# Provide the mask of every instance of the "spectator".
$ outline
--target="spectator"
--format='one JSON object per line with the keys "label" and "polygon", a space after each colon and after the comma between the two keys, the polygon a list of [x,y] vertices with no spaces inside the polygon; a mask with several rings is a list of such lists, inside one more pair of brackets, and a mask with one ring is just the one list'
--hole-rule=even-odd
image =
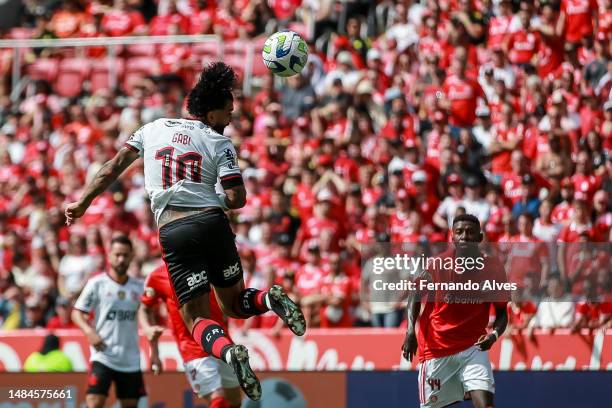
{"label": "spectator", "polygon": [[68,329],[77,328],[77,326],[72,322],[71,317],[71,308],[70,301],[66,298],[59,296],[55,301],[55,314],[47,323],[46,328],[54,330],[55,329]]}
{"label": "spectator", "polygon": [[125,0],[114,0],[113,8],[105,12],[101,22],[101,26],[103,33],[109,36],[122,36],[130,34],[144,34],[147,30],[143,16],[137,11],[131,9]]}
{"label": "spectator", "polygon": [[516,203],[512,209],[513,218],[516,219],[525,212],[530,213],[534,220],[538,215],[540,203],[537,193],[534,177],[529,174],[527,174],[522,177],[521,199]]}
{"label": "spectator", "polygon": [[32,296],[26,299],[25,306],[26,307],[25,314],[24,328],[44,328],[46,325],[45,311],[43,308],[43,303],[41,298],[36,296]]}
{"label": "spectator", "polygon": [[533,235],[533,227],[534,217],[529,213],[522,213],[518,219],[518,228],[519,234],[511,239],[512,244],[508,256],[507,267],[509,280],[522,287],[525,279],[525,275],[531,271],[535,270],[534,278],[539,287],[543,289],[547,283],[550,269],[550,255],[546,245]]}
{"label": "spectator", "polygon": [[534,317],[529,324],[530,337],[535,328],[545,329],[568,328],[572,325],[574,318],[575,307],[570,295],[565,293],[561,279],[558,275],[551,275],[548,281],[546,295],[538,305],[537,311]]}
{"label": "spectator", "polygon": [[70,240],[67,254],[61,260],[59,267],[58,289],[61,295],[67,298],[71,298],[79,293],[82,289],[87,279],[93,271],[91,268],[94,262],[86,252],[86,242],[85,237],[75,234],[70,236]]}
{"label": "spectator", "polygon": [[322,282],[321,292],[325,296],[324,305],[321,309],[321,327],[327,328],[332,327],[350,327],[352,324],[349,307],[351,303],[353,290],[350,279],[344,271],[341,259],[338,254],[332,254],[328,260],[328,271]]}
{"label": "spectator", "polygon": [[60,341],[58,337],[52,334],[48,334],[44,339],[44,341],[40,351],[32,353],[26,360],[24,363],[24,371],[32,373],[51,372],[70,372],[74,369],[72,363],[68,356],[60,349]]}
{"label": "spectator", "polygon": [[452,173],[447,176],[446,180],[448,184],[448,191],[449,195],[441,202],[433,217],[434,223],[440,228],[444,230],[448,229],[450,225],[451,225],[458,207],[463,205],[463,184],[460,176],[456,173]]}
{"label": "spectator", "polygon": [[0,295],[0,322],[3,330],[12,330],[25,327],[25,305],[23,301],[23,295],[21,290],[16,286],[9,286],[4,293]]}
{"label": "spectator", "polygon": [[302,75],[295,75],[287,80],[288,84],[282,91],[281,102],[283,106],[283,112],[285,117],[291,120],[295,119],[314,107],[316,97],[312,86],[306,82]]}

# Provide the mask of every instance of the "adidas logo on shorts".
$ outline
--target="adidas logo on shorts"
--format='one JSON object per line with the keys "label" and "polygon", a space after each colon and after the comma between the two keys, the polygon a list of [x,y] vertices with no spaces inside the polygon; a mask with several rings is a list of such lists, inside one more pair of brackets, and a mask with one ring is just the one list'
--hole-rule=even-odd
{"label": "adidas logo on shorts", "polygon": [[194,289],[195,288],[207,283],[208,282],[205,271],[203,271],[199,273],[192,273],[187,279],[187,286],[188,284],[190,290]]}

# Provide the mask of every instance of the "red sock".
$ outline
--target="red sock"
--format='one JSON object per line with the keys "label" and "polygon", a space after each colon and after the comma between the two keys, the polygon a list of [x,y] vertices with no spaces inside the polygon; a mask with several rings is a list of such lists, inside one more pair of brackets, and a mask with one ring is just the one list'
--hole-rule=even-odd
{"label": "red sock", "polygon": [[208,408],[230,408],[230,407],[227,401],[224,397],[216,397],[211,400],[209,405]]}
{"label": "red sock", "polygon": [[204,351],[210,355],[220,359],[226,362],[226,351],[229,346],[233,345],[233,342],[229,339],[221,326],[216,322],[212,320],[203,318],[198,318],[195,323],[192,330],[192,335],[195,341],[201,346]]}

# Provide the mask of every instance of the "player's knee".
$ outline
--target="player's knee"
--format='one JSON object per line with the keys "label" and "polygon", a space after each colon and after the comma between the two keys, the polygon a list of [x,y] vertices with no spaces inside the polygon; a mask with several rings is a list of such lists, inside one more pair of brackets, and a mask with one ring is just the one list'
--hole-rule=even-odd
{"label": "player's knee", "polygon": [[136,399],[123,399],[125,400],[120,400],[120,404],[122,408],[137,408],[138,404],[138,400]]}
{"label": "player's knee", "polygon": [[493,408],[493,394],[490,392],[482,390],[478,390],[474,391],[471,391],[470,394],[474,408]]}
{"label": "player's knee", "polygon": [[102,395],[87,394],[86,399],[87,408],[103,408],[105,403],[106,397]]}
{"label": "player's knee", "polygon": [[200,297],[189,301],[182,305],[180,311],[184,322],[188,330],[191,331],[195,322],[197,318],[210,318],[209,300],[207,295],[206,298]]}

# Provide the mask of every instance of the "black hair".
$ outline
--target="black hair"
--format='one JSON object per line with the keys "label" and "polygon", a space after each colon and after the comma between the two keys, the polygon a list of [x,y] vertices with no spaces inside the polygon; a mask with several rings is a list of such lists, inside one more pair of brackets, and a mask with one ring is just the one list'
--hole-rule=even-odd
{"label": "black hair", "polygon": [[532,224],[534,223],[535,219],[535,218],[531,213],[527,212],[523,212],[518,216],[520,217],[524,217],[528,219],[531,223]]}
{"label": "black hair", "polygon": [[58,337],[53,334],[48,334],[44,339],[43,344],[40,350],[40,354],[45,355],[54,350],[60,349],[59,348],[60,342]]}
{"label": "black hair", "polygon": [[453,226],[459,222],[468,222],[473,223],[480,227],[480,222],[477,217],[471,214],[461,214],[454,217],[453,222]]}
{"label": "black hair", "polygon": [[228,101],[233,99],[232,90],[236,82],[236,74],[231,66],[219,61],[210,64],[203,70],[197,83],[190,92],[188,96],[187,107],[188,112],[197,119],[202,118],[210,111],[224,108]]}
{"label": "black hair", "polygon": [[131,241],[127,236],[123,235],[118,235],[111,239],[111,246],[116,243],[118,244],[125,245],[129,246],[131,250],[133,247],[133,245]]}

